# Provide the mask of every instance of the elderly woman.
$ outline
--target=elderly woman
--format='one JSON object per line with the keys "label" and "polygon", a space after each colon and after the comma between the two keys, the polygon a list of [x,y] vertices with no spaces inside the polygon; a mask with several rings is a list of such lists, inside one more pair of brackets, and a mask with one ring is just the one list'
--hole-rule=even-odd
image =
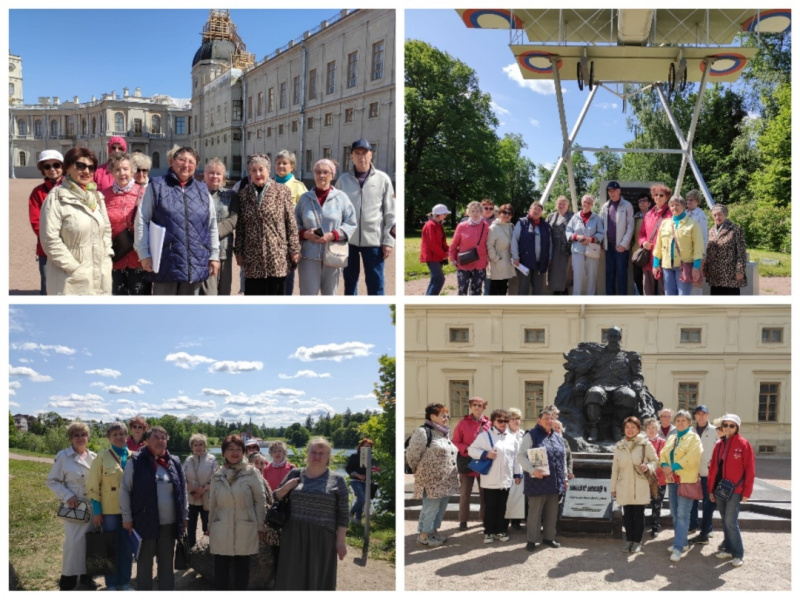
{"label": "elderly woman", "polygon": [[[469,468],[470,457],[468,451],[469,446],[473,443],[479,433],[489,429],[491,425],[489,418],[483,414],[487,406],[486,400],[477,396],[469,399],[469,412],[457,424],[452,435],[452,440],[458,449],[459,453],[457,460],[460,490],[459,513],[460,530],[464,532],[467,528],[467,523],[471,509],[471,497],[475,481],[480,481],[480,475]],[[485,511],[483,488],[479,487],[480,508],[479,517],[483,522]]]}
{"label": "elderly woman", "polygon": [[487,275],[490,281],[490,295],[507,295],[509,282],[515,275],[515,270],[511,260],[511,244],[514,231],[514,226],[510,223],[514,213],[511,204],[505,204],[499,207],[499,215],[492,223],[489,229],[487,244],[487,249],[489,260]]}
{"label": "elderly woman", "polygon": [[135,181],[143,191],[149,183],[149,174],[152,164],[151,158],[142,152],[134,152],[129,155],[134,182]]}
{"label": "elderly woman", "polygon": [[457,267],[458,295],[482,295],[488,262],[487,243],[490,224],[481,217],[482,209],[480,202],[474,201],[467,204],[467,218],[457,226],[449,248],[450,261]]}
{"label": "elderly woman", "polygon": [[[525,499],[523,485],[515,485],[510,488],[506,509],[505,519],[509,521],[514,530],[521,530],[521,523],[525,518]],[[521,409],[512,407],[507,410],[509,417],[509,433],[515,435],[520,443],[525,432],[521,429],[522,417]]]}
{"label": "elderly woman", "polygon": [[518,274],[518,295],[541,295],[544,291],[546,274],[550,265],[553,249],[552,233],[549,223],[542,219],[543,207],[539,202],[533,202],[529,208],[528,216],[522,217],[514,227],[511,252],[513,264],[517,267],[521,265],[527,269],[527,274],[522,271]]}
{"label": "elderly woman", "polygon": [[[640,247],[639,236],[645,217],[655,204],[648,193],[642,193],[637,201],[638,210],[634,215],[634,234],[632,239],[631,252],[632,259],[636,252]],[[634,285],[638,295],[644,295],[644,272],[643,267],[633,263],[633,271]]]}
{"label": "elderly woman", "polygon": [[199,515],[201,522],[203,535],[208,535],[209,511],[209,491],[211,487],[211,479],[218,466],[216,459],[207,449],[207,441],[206,436],[200,433],[195,433],[190,438],[189,443],[192,454],[186,458],[183,467],[187,490],[188,504],[188,517],[187,534],[189,546],[193,547],[196,543],[197,537],[197,521]]}
{"label": "elderly woman", "polygon": [[[108,163],[108,161],[97,168],[93,175],[93,181],[96,183],[98,191],[103,192],[114,184],[114,178]],[[128,151],[128,146],[126,141],[123,137],[117,136],[112,136],[109,140],[107,146],[107,155],[109,158],[118,153],[124,153]]]}
{"label": "elderly woman", "polygon": [[233,590],[248,590],[250,557],[259,551],[259,533],[262,537],[265,530],[266,494],[262,476],[244,458],[244,443],[241,437],[234,434],[226,437],[222,444],[223,464],[213,475],[211,480],[209,504],[209,540],[210,552],[214,557],[215,585],[217,590],[224,591],[229,590],[229,573],[232,562],[235,574]]}
{"label": "elderly woman", "polygon": [[728,210],[725,205],[717,204],[712,210],[712,217],[714,224],[710,229],[709,233],[706,259],[703,265],[703,272],[711,289],[711,295],[739,295],[742,287],[746,287],[748,283],[746,277],[747,259],[744,233],[739,226],[728,220]]}
{"label": "elderly woman", "polygon": [[267,466],[264,472],[265,478],[271,490],[276,490],[288,474],[296,466],[287,460],[287,445],[282,441],[279,440],[270,442],[269,450],[269,454],[272,460]]}
{"label": "elderly woman", "polygon": [[622,508],[626,537],[626,541],[621,549],[624,552],[637,553],[642,552],[642,542],[645,525],[645,507],[651,503],[650,487],[645,474],[649,471],[654,474],[658,460],[653,447],[648,441],[648,437],[641,431],[641,425],[638,417],[630,416],[623,421],[624,438],[617,443],[614,449],[611,478],[611,495]]}
{"label": "elderly woman", "polygon": [[237,262],[245,271],[245,295],[285,295],[285,280],[289,269],[288,263],[297,264],[300,258],[300,245],[291,192],[287,186],[276,184],[270,177],[270,158],[263,154],[255,154],[248,157],[249,183],[239,191],[240,204],[234,249]]}
{"label": "elderly woman", "polygon": [[[276,155],[275,162],[275,182],[288,186],[291,192],[293,204],[296,205],[301,195],[308,191],[304,183],[293,176],[293,172],[296,168],[296,157],[295,153],[288,150],[282,150]],[[296,262],[292,262],[288,267],[285,288],[285,295],[293,295],[294,285]]]}
{"label": "elderly woman", "polygon": [[111,227],[104,200],[92,178],[97,166],[97,159],[93,151],[84,147],[77,147],[69,150],[64,158],[64,177],[60,185],[50,191],[42,207],[40,227],[40,238],[43,249],[48,258],[46,266],[47,295],[110,295],[112,286],[112,255]]}
{"label": "elderly woman", "polygon": [[[194,179],[198,158],[196,151],[190,147],[181,147],[173,154],[167,174],[153,179],[146,189],[136,220],[134,247],[141,261],[142,268],[151,275],[154,295],[199,295],[202,282],[219,271],[219,237],[217,228],[216,209],[205,183]],[[159,249],[151,248],[151,224],[159,226],[153,233],[159,232],[163,235]],[[159,264],[154,265],[152,252],[160,252]]]}
{"label": "elderly woman", "polygon": [[431,276],[426,295],[438,296],[446,282],[443,269],[447,262],[449,246],[447,242],[443,224],[450,212],[444,204],[436,204],[428,215],[428,220],[423,227],[421,236],[420,255],[420,261],[428,266]]}
{"label": "elderly woman", "polygon": [[44,182],[33,189],[29,198],[29,220],[37,239],[36,252],[39,267],[40,279],[40,295],[47,295],[45,268],[47,261],[47,257],[41,245],[40,239],[40,221],[42,204],[47,196],[54,187],[60,184],[63,173],[63,165],[64,159],[61,153],[56,150],[44,150],[38,155],[37,167],[44,178]]}
{"label": "elderly woman", "polygon": [[425,423],[412,433],[406,451],[406,460],[414,473],[414,487],[413,498],[423,500],[419,518],[417,544],[422,546],[433,547],[439,546],[447,539],[439,533],[450,496],[458,492],[458,475],[456,461],[458,450],[449,438],[449,413],[443,404],[429,404],[425,410]]}
{"label": "elderly woman", "polygon": [[220,265],[219,272],[215,275],[211,275],[201,284],[201,295],[230,295],[232,287],[234,232],[237,226],[239,211],[239,195],[225,187],[227,172],[225,165],[222,160],[217,157],[213,157],[206,162],[203,174],[203,179],[210,193],[215,207],[218,233],[219,237],[219,259]]}
{"label": "elderly woman", "polygon": [[365,491],[366,471],[366,467],[360,466],[360,451],[362,447],[373,447],[372,439],[366,438],[360,441],[356,449],[356,452],[349,457],[345,469],[350,477],[350,485],[353,491],[355,497],[353,505],[350,510],[351,522],[360,523],[362,519],[364,506],[366,495]]}
{"label": "elderly woman", "polygon": [[[301,242],[301,256],[298,268],[301,295],[336,295],[342,267],[326,263],[327,246],[334,243],[339,244],[346,242],[355,231],[357,226],[354,207],[345,193],[331,186],[336,173],[336,165],[329,159],[321,159],[315,163],[313,170],[316,187],[301,196],[295,208],[295,216]],[[334,251],[339,255],[341,249]],[[344,247],[345,256],[348,250]]]}
{"label": "elderly woman", "polygon": [[[658,536],[661,530],[661,514],[662,506],[666,491],[666,481],[663,471],[658,463],[655,472],[657,476],[659,485],[659,495],[655,498],[651,498],[650,506],[651,510],[651,528],[650,535],[654,538]],[[653,447],[657,457],[659,457],[665,444],[665,439],[659,436],[659,426],[656,418],[646,418],[643,425],[648,440]]]}
{"label": "elderly woman", "polygon": [[744,549],[738,519],[740,504],[748,501],[752,494],[755,475],[755,457],[752,445],[740,434],[741,418],[735,414],[727,414],[722,417],[722,429],[725,435],[715,446],[709,469],[709,488],[715,490],[710,495],[710,500],[715,503],[721,514],[724,536],[724,548],[714,556],[722,560],[732,559],[732,566],[739,567],[743,565]]}
{"label": "elderly woman", "polygon": [[479,483],[483,491],[485,502],[484,522],[484,543],[491,543],[496,540],[509,541],[508,528],[508,521],[505,517],[509,491],[514,486],[519,486],[522,480],[522,472],[517,459],[517,452],[520,442],[516,434],[508,429],[509,413],[501,409],[497,409],[492,412],[490,419],[492,424],[491,429],[480,432],[468,449],[470,457],[475,460],[486,459],[491,461],[489,472],[481,477]]}
{"label": "elderly woman", "polygon": [[680,561],[683,553],[688,550],[688,531],[692,499],[680,494],[679,485],[699,483],[699,470],[702,453],[702,446],[699,436],[691,429],[691,414],[683,408],[675,413],[674,422],[676,433],[668,437],[660,455],[660,462],[669,490],[670,510],[673,518],[675,539],[670,549],[671,553],[670,559],[673,563]]}
{"label": "elderly woman", "polygon": [[130,433],[126,443],[128,449],[134,452],[138,451],[146,445],[145,439],[145,433],[148,429],[148,425],[145,417],[141,415],[137,415],[129,421],[128,425]]}
{"label": "elderly woman", "polygon": [[[89,427],[83,423],[76,422],[70,425],[66,432],[71,445],[57,454],[53,465],[47,477],[46,484],[62,504],[70,508],[79,508],[79,503],[83,503],[82,507],[91,512],[91,507],[88,503],[86,484],[92,464],[96,454],[88,449]],[[80,521],[63,519],[64,537],[61,574],[59,582],[59,589],[65,591],[74,589],[79,579],[81,584],[85,589],[94,590],[97,586],[91,577],[86,574],[85,558],[86,550],[86,533],[92,529],[92,520]]]}
{"label": "elderly woman", "polygon": [[692,285],[700,281],[700,269],[704,252],[702,232],[698,223],[686,214],[686,200],[679,196],[673,196],[668,203],[672,216],[661,224],[654,247],[653,273],[656,278],[663,272],[665,295],[691,295]]}
{"label": "elderly woman", "polygon": [[276,589],[283,590],[333,591],[336,587],[337,564],[335,559],[343,560],[347,553],[345,538],[348,526],[349,496],[344,478],[329,469],[332,448],[324,438],[314,438],[309,443],[307,450],[308,461],[305,469],[293,469],[286,477],[282,485],[275,493],[278,500],[291,493],[290,518],[281,533],[281,564],[277,574]]}
{"label": "elderly woman", "polygon": [[124,423],[114,422],[108,426],[106,435],[110,443],[109,448],[100,452],[91,465],[88,480],[88,490],[92,505],[93,521],[95,528],[101,527],[105,533],[116,533],[117,559],[116,570],[105,574],[106,590],[133,591],[130,585],[132,569],[132,552],[129,535],[122,529],[122,516],[119,501],[119,492],[124,470],[131,453],[126,446],[127,429]]}
{"label": "elderly woman", "polygon": [[553,295],[566,295],[569,282],[569,274],[571,263],[571,249],[566,234],[566,228],[574,214],[569,208],[569,200],[564,196],[560,196],[556,202],[556,211],[548,215],[546,219],[551,228],[553,249],[552,251],[550,267],[548,271],[548,286]]}
{"label": "elderly woman", "polygon": [[134,234],[134,221],[144,190],[133,180],[130,156],[124,153],[116,153],[109,158],[108,169],[114,178],[114,183],[103,192],[109,220],[111,225],[112,245],[114,251],[112,277],[112,294],[117,295],[151,295],[151,286],[140,264],[139,258],[133,248]]}
{"label": "elderly woman", "polygon": [[599,215],[592,211],[595,201],[594,196],[586,194],[581,198],[581,211],[573,215],[566,226],[566,240],[571,243],[571,254],[573,273],[573,295],[595,295],[598,265],[600,251],[599,244],[604,236],[603,222]]}
{"label": "elderly woman", "polygon": [[667,202],[672,195],[672,189],[662,184],[656,184],[651,187],[650,194],[656,204],[644,216],[639,232],[638,244],[651,252],[650,262],[643,267],[643,287],[644,295],[664,295],[663,283],[653,274],[653,253],[657,240],[658,233],[663,223],[673,217]]}

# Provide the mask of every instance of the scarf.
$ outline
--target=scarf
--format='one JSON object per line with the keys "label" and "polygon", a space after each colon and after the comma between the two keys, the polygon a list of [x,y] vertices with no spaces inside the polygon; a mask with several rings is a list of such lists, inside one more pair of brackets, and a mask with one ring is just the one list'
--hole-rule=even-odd
{"label": "scarf", "polygon": [[278,469],[282,468],[287,464],[288,460],[288,458],[284,458],[284,460],[280,463],[273,461],[272,465],[273,467]]}
{"label": "scarf", "polygon": [[278,183],[284,184],[291,180],[293,178],[293,174],[291,172],[285,176],[275,176],[275,181]]}
{"label": "scarf", "polygon": [[72,179],[70,175],[66,175],[62,182],[62,185],[72,192],[79,200],[83,204],[93,212],[96,210],[97,204],[97,197],[96,193],[97,187],[95,183],[91,182],[84,188]]}
{"label": "scarf", "polygon": [[114,453],[118,456],[120,460],[120,464],[123,469],[125,468],[128,458],[129,454],[126,447],[119,448],[111,444],[111,447]]}
{"label": "scarf", "polygon": [[113,193],[118,194],[129,192],[133,187],[136,183],[132,178],[127,186],[123,188],[118,185],[115,180],[113,184]]}
{"label": "scarf", "polygon": [[244,460],[239,461],[239,462],[232,465],[225,460],[222,468],[224,469],[224,474],[229,484],[231,484],[242,474],[247,465]]}
{"label": "scarf", "polygon": [[429,420],[425,420],[425,424],[441,433],[446,437],[449,437],[450,428],[446,426],[440,425]]}
{"label": "scarf", "polygon": [[166,451],[164,455],[158,456],[153,455],[155,464],[162,466],[165,470],[169,471],[169,462],[167,459],[167,454]]}
{"label": "scarf", "polygon": [[468,224],[472,225],[473,226],[481,225],[483,222],[483,221],[482,217],[475,221],[470,218],[468,222]]}

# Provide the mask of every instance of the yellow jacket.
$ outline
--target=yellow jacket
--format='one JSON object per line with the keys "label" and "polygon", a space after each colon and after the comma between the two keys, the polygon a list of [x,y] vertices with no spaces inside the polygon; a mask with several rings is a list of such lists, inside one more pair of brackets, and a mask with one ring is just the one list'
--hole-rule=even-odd
{"label": "yellow jacket", "polygon": [[[675,462],[682,468],[675,472],[679,477],[681,483],[696,483],[699,479],[699,471],[703,449],[699,436],[690,428],[679,440],[677,434],[669,436],[661,453],[659,463],[671,465]],[[670,454],[674,448],[674,458],[670,461]]]}
{"label": "yellow jacket", "polygon": [[[661,225],[653,251],[654,257],[659,259],[661,268],[671,269],[680,268],[682,262],[692,262],[703,259],[704,253],[704,246],[703,237],[700,225],[687,214],[678,224],[677,228],[674,227],[674,220],[670,218],[664,219]],[[677,242],[675,249],[675,257],[681,259],[673,264],[671,248],[674,230]]]}
{"label": "yellow jacket", "polygon": [[[111,447],[99,453],[93,462],[89,472],[87,490],[90,499],[101,503],[102,514],[121,514],[119,499],[119,492],[121,487],[123,472],[119,459]],[[126,447],[129,459],[132,454]]]}

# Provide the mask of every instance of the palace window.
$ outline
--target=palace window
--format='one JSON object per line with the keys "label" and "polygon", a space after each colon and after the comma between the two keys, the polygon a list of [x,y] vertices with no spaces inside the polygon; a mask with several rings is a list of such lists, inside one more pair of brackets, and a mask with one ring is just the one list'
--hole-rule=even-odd
{"label": "palace window", "polygon": [[681,328],[680,333],[680,342],[683,344],[698,344],[702,342],[702,332],[700,328]]}
{"label": "palace window", "polygon": [[544,409],[544,382],[540,381],[525,381],[524,414],[524,419],[538,419],[540,411]]}
{"label": "palace window", "polygon": [[329,112],[324,115],[324,126],[328,127],[332,126],[332,113]]}
{"label": "palace window", "polygon": [[469,381],[463,380],[449,380],[450,414],[454,416],[462,416],[469,413]]}
{"label": "palace window", "polygon": [[545,330],[542,328],[526,328],[524,331],[524,344],[543,344],[545,341]]}
{"label": "palace window", "polygon": [[758,422],[777,422],[777,417],[780,388],[780,383],[772,382],[760,382],[758,412]]}
{"label": "palace window", "polygon": [[260,116],[263,114],[264,102],[264,93],[262,92],[258,92],[257,97],[257,115]]}
{"label": "palace window", "polygon": [[269,88],[268,93],[268,101],[267,112],[271,114],[274,110],[274,99],[275,101],[274,92],[274,88]]}
{"label": "palace window", "polygon": [[373,44],[372,49],[372,62],[371,77],[373,81],[383,78],[384,70],[385,45],[384,41],[380,41]]}
{"label": "palace window", "polygon": [[462,328],[451,327],[449,330],[449,341],[452,343],[468,343],[470,340],[470,333],[469,328]]}
{"label": "palace window", "polygon": [[280,86],[280,90],[279,105],[280,109],[285,109],[287,104],[287,82],[281,82]]}
{"label": "palace window", "polygon": [[349,88],[356,87],[358,82],[358,52],[353,52],[347,55],[347,87]]}
{"label": "palace window", "polygon": [[308,99],[311,100],[316,99],[317,93],[316,91],[317,73],[316,69],[312,69],[309,73],[308,84]]}
{"label": "palace window", "polygon": [[346,109],[345,110],[345,123],[352,123],[354,119],[354,109],[352,108],[348,108]]}
{"label": "palace window", "polygon": [[326,93],[331,94],[335,92],[336,86],[336,65],[335,61],[332,61],[327,64],[326,83]]}
{"label": "palace window", "polygon": [[301,80],[300,76],[295,76],[293,80],[293,104],[296,105],[300,103],[301,93]]}
{"label": "palace window", "polygon": [[762,330],[762,343],[783,343],[783,327],[763,327]]}
{"label": "palace window", "polygon": [[369,104],[369,118],[377,118],[379,114],[379,104],[378,102],[374,102]]}
{"label": "palace window", "polygon": [[678,382],[678,409],[688,410],[692,415],[698,403],[699,391],[699,383],[695,382]]}

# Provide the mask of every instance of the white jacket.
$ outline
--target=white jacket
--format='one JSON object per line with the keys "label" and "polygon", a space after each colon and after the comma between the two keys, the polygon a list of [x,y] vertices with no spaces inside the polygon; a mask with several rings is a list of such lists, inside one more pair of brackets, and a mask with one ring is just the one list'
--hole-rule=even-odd
{"label": "white jacket", "polygon": [[224,468],[219,469],[212,475],[209,503],[209,530],[210,552],[215,555],[236,556],[257,554],[259,549],[258,532],[265,530],[266,503],[265,484],[261,475],[251,466],[247,465],[244,472],[229,485]]}
{"label": "white jacket", "polygon": [[[616,211],[616,245],[625,247],[629,251],[634,230],[634,211],[632,205],[625,198],[620,198]],[[605,236],[602,241],[603,248],[608,252],[608,211],[610,199],[601,207],[600,216],[603,222]]]}
{"label": "white jacket", "polygon": [[522,470],[517,460],[517,453],[519,445],[519,437],[507,428],[505,433],[500,433],[493,427],[488,431],[482,431],[467,450],[472,459],[480,459],[486,451],[497,450],[497,456],[494,460],[489,473],[480,477],[480,487],[491,489],[510,489],[514,484],[514,475],[522,476]]}
{"label": "white jacket", "polygon": [[355,246],[364,247],[394,246],[395,240],[390,233],[391,228],[395,225],[395,195],[391,180],[387,174],[372,167],[362,187],[359,183],[353,171],[343,173],[336,183],[336,187],[345,193],[350,200],[355,210],[357,229],[348,239],[348,243]]}
{"label": "white jacket", "polygon": [[503,224],[499,220],[495,220],[490,227],[487,242],[487,248],[489,261],[487,276],[489,280],[508,280],[515,276],[515,269],[512,263],[511,256],[511,249],[512,235],[514,227],[511,223]]}
{"label": "white jacket", "polygon": [[[703,450],[700,464],[699,475],[702,477],[708,477],[709,466],[712,456],[714,447],[719,438],[717,434],[716,427],[709,423],[701,436],[699,435]],[[697,429],[695,425],[692,429],[697,433]]]}

